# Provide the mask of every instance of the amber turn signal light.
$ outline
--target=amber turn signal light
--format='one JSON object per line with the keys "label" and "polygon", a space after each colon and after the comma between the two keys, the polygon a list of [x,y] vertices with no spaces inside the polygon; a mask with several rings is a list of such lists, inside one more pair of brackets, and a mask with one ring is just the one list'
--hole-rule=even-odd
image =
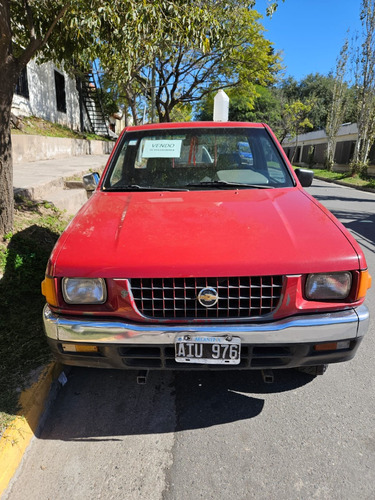
{"label": "amber turn signal light", "polygon": [[64,352],[69,352],[90,353],[98,353],[99,349],[98,350],[98,346],[93,345],[79,344],[62,344],[62,348]]}
{"label": "amber turn signal light", "polygon": [[329,342],[314,345],[314,350],[319,352],[320,351],[327,351],[342,350],[350,348],[350,340],[345,340],[347,341]]}
{"label": "amber turn signal light", "polygon": [[48,304],[54,306],[58,306],[56,290],[55,282],[54,278],[48,276],[47,275],[41,285],[42,294],[44,295]]}
{"label": "amber turn signal light", "polygon": [[363,299],[366,295],[368,289],[370,289],[372,282],[372,278],[368,271],[369,270],[365,270],[360,272],[359,283],[357,294],[357,300]]}

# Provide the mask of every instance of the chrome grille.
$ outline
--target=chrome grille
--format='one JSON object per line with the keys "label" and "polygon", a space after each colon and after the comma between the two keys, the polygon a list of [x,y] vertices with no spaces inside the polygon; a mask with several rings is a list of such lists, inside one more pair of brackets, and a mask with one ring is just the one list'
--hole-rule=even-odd
{"label": "chrome grille", "polygon": [[[183,278],[131,279],[131,289],[137,308],[141,314],[149,318],[180,319],[225,319],[262,317],[272,312],[278,306],[281,295],[283,280],[283,276],[265,276],[261,277],[199,278]],[[200,304],[197,298],[200,291],[209,287],[217,290],[219,297],[217,304],[212,307],[206,307]]]}

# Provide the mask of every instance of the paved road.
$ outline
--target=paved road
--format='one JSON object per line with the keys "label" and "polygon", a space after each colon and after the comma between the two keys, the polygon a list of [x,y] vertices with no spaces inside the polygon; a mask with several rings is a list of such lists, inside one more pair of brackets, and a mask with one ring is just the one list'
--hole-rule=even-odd
{"label": "paved road", "polygon": [[[258,372],[191,374],[152,373],[146,386],[135,385],[135,374],[123,372],[74,369],[60,394],[42,434],[30,446],[6,499],[15,500],[104,499],[155,500],[236,499],[295,500],[308,499],[373,500],[375,496],[375,328],[373,315],[371,330],[363,342],[355,359],[350,362],[331,366],[323,377],[312,379],[308,376],[290,371],[281,372],[273,385],[263,385]],[[363,247],[373,276],[375,275],[375,195],[356,191],[316,181],[309,191],[335,213],[353,233]],[[375,311],[375,287],[368,296],[368,305]]]}

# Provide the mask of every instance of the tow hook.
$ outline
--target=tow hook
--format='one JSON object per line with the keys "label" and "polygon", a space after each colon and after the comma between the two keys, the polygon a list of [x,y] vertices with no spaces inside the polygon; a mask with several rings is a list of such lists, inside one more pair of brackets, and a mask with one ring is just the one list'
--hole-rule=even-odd
{"label": "tow hook", "polygon": [[147,379],[149,371],[147,370],[139,370],[137,376],[137,384],[142,385],[146,384],[147,383]]}
{"label": "tow hook", "polygon": [[271,384],[274,382],[274,375],[272,370],[268,369],[263,369],[265,370],[261,370],[262,376],[264,383]]}

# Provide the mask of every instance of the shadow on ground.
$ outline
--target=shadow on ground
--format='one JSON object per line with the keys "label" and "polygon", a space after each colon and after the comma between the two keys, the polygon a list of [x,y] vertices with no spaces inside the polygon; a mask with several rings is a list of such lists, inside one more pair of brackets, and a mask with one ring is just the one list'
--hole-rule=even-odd
{"label": "shadow on ground", "polygon": [[46,364],[50,359],[50,352],[44,337],[42,322],[42,310],[44,303],[44,298],[41,294],[41,283],[43,279],[48,258],[58,235],[47,229],[36,225],[32,225],[26,229],[17,233],[11,237],[6,252],[6,265],[4,274],[0,282],[0,412],[12,414],[16,413],[18,409],[19,390],[24,386],[30,373],[37,368]]}
{"label": "shadow on ground", "polygon": [[[375,236],[375,196],[362,192],[356,197],[352,193],[359,193],[354,190],[344,190],[339,186],[335,186],[330,183],[329,190],[335,189],[335,196],[326,195],[327,186],[323,185],[314,185],[314,197],[320,202],[328,207],[331,212],[335,215],[362,245],[366,246],[367,249],[374,252]],[[363,206],[362,210],[359,208]]]}
{"label": "shadow on ground", "polygon": [[127,435],[157,434],[203,428],[255,418],[262,412],[265,403],[262,394],[275,393],[298,389],[312,381],[312,377],[293,370],[281,370],[275,373],[275,384],[264,384],[260,372],[249,371],[211,372],[150,372],[147,385],[136,385],[136,372],[125,371],[72,368],[68,376],[68,382],[62,389],[54,406],[44,429],[38,437],[42,439],[74,441],[97,441],[120,440]]}

